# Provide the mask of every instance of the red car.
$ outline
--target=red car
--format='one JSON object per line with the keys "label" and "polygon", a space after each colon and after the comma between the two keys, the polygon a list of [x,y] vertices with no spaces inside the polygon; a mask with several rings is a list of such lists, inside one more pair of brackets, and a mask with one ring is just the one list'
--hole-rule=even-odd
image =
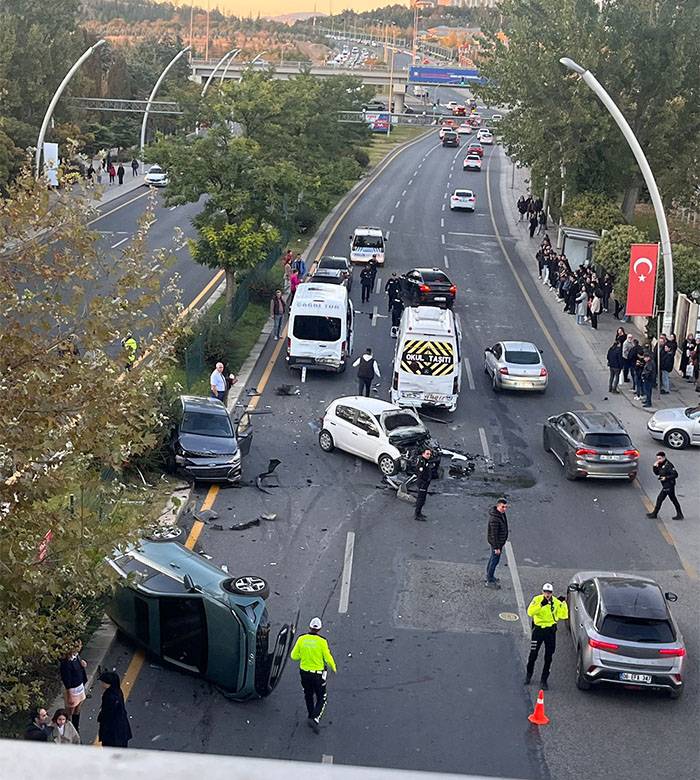
{"label": "red car", "polygon": [[455,107],[454,107],[452,112],[454,116],[466,116],[467,110],[466,112],[466,107],[463,105],[459,105]]}
{"label": "red car", "polygon": [[483,158],[484,152],[483,146],[479,143],[470,143],[467,149],[467,155],[471,154],[475,154],[479,155],[479,157]]}

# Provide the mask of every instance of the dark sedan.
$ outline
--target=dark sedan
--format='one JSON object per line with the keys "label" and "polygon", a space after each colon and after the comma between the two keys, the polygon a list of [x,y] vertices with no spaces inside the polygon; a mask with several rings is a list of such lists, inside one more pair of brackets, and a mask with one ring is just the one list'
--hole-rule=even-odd
{"label": "dark sedan", "polygon": [[252,429],[249,424],[243,429],[240,422],[234,427],[224,404],[217,399],[191,396],[181,396],[176,423],[171,439],[169,454],[171,466],[176,470],[197,481],[234,483],[240,481],[242,466],[241,459],[248,454],[252,438]]}
{"label": "dark sedan", "polygon": [[446,274],[441,270],[436,268],[417,268],[408,272],[400,278],[402,299],[405,305],[411,306],[432,305],[444,308],[452,308],[455,300],[457,289]]}
{"label": "dark sedan", "polygon": [[319,261],[316,267],[315,273],[321,270],[335,270],[340,271],[346,280],[346,285],[349,292],[351,291],[353,282],[353,267],[348,258],[340,256],[327,256],[323,255]]}

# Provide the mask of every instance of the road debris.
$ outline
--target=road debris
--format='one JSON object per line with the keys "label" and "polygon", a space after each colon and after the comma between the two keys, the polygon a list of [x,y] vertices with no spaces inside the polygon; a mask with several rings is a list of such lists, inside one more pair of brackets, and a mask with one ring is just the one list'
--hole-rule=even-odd
{"label": "road debris", "polygon": [[275,387],[275,394],[279,396],[300,396],[300,390],[299,386],[290,384],[283,384]]}

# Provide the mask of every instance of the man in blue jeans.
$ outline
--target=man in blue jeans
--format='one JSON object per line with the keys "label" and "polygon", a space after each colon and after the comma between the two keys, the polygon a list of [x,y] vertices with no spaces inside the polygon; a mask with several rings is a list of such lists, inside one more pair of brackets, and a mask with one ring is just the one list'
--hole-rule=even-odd
{"label": "man in blue jeans", "polygon": [[508,538],[508,525],[506,513],[507,507],[507,502],[505,498],[499,498],[495,506],[490,509],[487,534],[487,540],[491,549],[491,553],[486,570],[485,586],[494,589],[500,589],[499,578],[495,577],[495,571],[500,559],[505,544]]}
{"label": "man in blue jeans", "polygon": [[641,379],[643,390],[642,407],[650,407],[652,404],[652,391],[656,377],[656,364],[651,354],[647,352],[644,356],[644,365],[641,374]]}

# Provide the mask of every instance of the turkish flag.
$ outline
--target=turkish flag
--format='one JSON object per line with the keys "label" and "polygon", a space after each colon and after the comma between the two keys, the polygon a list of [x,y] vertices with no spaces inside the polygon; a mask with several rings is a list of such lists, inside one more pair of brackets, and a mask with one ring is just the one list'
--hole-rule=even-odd
{"label": "turkish flag", "polygon": [[655,308],[656,277],[657,273],[659,250],[659,244],[631,244],[630,251],[629,277],[626,308],[626,315],[631,316],[653,316]]}

